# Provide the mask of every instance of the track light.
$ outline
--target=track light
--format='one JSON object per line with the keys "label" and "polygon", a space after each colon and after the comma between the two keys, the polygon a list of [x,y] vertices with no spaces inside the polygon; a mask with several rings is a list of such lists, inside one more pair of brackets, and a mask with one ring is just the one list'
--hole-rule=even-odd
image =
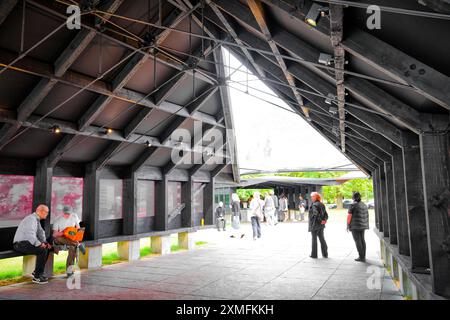
{"label": "track light", "polygon": [[306,22],[310,25],[314,27],[316,27],[319,19],[319,16],[324,16],[328,14],[329,10],[329,8],[321,6],[320,4],[314,3],[311,7],[305,19]]}
{"label": "track light", "polygon": [[61,128],[59,126],[55,125],[51,127],[51,132],[57,134],[61,133]]}
{"label": "track light", "polygon": [[113,133],[113,129],[112,128],[108,128],[104,131],[106,132],[104,133],[108,135]]}
{"label": "track light", "polygon": [[320,53],[318,61],[321,64],[326,65],[328,66],[333,64],[334,62],[334,60],[332,56],[328,54],[324,53]]}
{"label": "track light", "polygon": [[326,101],[325,99],[325,103],[329,104],[330,106],[332,103],[332,102],[335,98],[335,96],[331,93],[330,92],[327,96]]}
{"label": "track light", "polygon": [[146,147],[150,147],[153,145],[147,140],[145,143]]}

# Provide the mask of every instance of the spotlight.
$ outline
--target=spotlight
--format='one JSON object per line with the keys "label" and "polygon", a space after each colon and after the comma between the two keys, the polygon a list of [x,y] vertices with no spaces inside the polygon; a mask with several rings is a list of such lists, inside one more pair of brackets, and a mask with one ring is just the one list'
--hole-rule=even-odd
{"label": "spotlight", "polygon": [[113,129],[111,128],[106,128],[105,130],[105,134],[107,134],[108,135],[113,133]]}
{"label": "spotlight", "polygon": [[331,93],[330,92],[327,96],[326,101],[325,99],[325,103],[329,104],[330,106],[332,103],[332,102],[335,98],[335,96]]}
{"label": "spotlight", "polygon": [[328,54],[324,53],[320,53],[318,61],[321,64],[326,65],[328,66],[333,64],[334,62],[334,60],[332,56]]}
{"label": "spotlight", "polygon": [[51,132],[57,134],[61,133],[61,130],[59,126],[55,125],[52,127],[51,128]]}
{"label": "spotlight", "polygon": [[333,106],[330,106],[329,109],[329,113],[334,114],[332,115],[336,115],[338,112],[338,108]]}
{"label": "spotlight", "polygon": [[151,147],[152,146],[150,142],[147,140],[145,143],[146,147]]}
{"label": "spotlight", "polygon": [[323,7],[320,5],[316,3],[314,3],[311,7],[305,19],[306,22],[310,25],[314,27],[316,27],[319,19],[319,16],[324,16],[328,13],[329,9],[327,7]]}

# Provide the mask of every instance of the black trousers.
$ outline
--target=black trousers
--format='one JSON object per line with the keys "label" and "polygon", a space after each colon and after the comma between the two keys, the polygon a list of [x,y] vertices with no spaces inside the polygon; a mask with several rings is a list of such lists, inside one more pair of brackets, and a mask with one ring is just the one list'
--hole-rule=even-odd
{"label": "black trousers", "polygon": [[251,223],[253,232],[253,236],[254,238],[256,237],[260,238],[261,236],[261,230],[260,221],[256,216],[252,216],[251,219]]}
{"label": "black trousers", "polygon": [[45,266],[49,255],[49,251],[50,250],[39,247],[33,246],[30,242],[26,241],[22,241],[14,244],[13,249],[25,255],[35,255],[37,256],[36,260],[36,264],[34,272],[36,278],[42,275],[43,275]]}
{"label": "black trousers", "polygon": [[314,231],[311,232],[312,238],[312,247],[311,256],[315,258],[317,258],[317,239],[318,237],[321,245],[321,249],[322,255],[324,257],[328,257],[328,249],[327,244],[324,237],[324,228],[321,228],[321,229]]}
{"label": "black trousers", "polygon": [[361,258],[365,259],[366,253],[366,244],[364,236],[365,236],[365,230],[352,230],[351,233],[352,231],[353,238],[355,242],[359,256],[359,258]]}

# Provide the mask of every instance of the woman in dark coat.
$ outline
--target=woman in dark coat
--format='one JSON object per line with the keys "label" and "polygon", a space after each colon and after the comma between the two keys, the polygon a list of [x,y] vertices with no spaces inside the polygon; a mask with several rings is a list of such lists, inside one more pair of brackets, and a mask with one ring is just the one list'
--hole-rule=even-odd
{"label": "woman in dark coat", "polygon": [[318,237],[321,245],[321,251],[324,258],[328,258],[328,249],[327,244],[324,237],[324,230],[328,215],[325,207],[321,200],[320,194],[316,192],[311,192],[311,199],[312,203],[309,209],[309,227],[308,231],[311,232],[312,238],[312,249],[310,257],[313,258],[317,258],[317,239]]}
{"label": "woman in dark coat", "polygon": [[366,244],[364,236],[366,229],[369,229],[369,223],[368,208],[366,204],[361,201],[361,196],[359,192],[355,192],[352,197],[354,201],[352,205],[350,206],[347,219],[347,231],[351,231],[356,245],[359,256],[355,261],[359,261],[364,262],[366,254]]}

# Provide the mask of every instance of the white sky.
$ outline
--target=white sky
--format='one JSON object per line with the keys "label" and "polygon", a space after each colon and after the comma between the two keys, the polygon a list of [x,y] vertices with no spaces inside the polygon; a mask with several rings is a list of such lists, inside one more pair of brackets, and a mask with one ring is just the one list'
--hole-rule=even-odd
{"label": "white sky", "polygon": [[[272,170],[290,168],[321,168],[333,167],[352,164],[351,162],[304,120],[299,116],[292,112],[289,106],[280,99],[273,96],[276,94],[250,73],[247,77],[248,70],[232,55],[224,49],[225,65],[232,67],[226,71],[232,74],[229,86],[234,123],[239,164],[240,168],[246,168],[258,170]],[[258,97],[273,103],[266,102],[256,97]],[[245,94],[248,85],[249,94]],[[240,70],[233,73],[236,68]],[[290,111],[282,110],[281,107]]]}

